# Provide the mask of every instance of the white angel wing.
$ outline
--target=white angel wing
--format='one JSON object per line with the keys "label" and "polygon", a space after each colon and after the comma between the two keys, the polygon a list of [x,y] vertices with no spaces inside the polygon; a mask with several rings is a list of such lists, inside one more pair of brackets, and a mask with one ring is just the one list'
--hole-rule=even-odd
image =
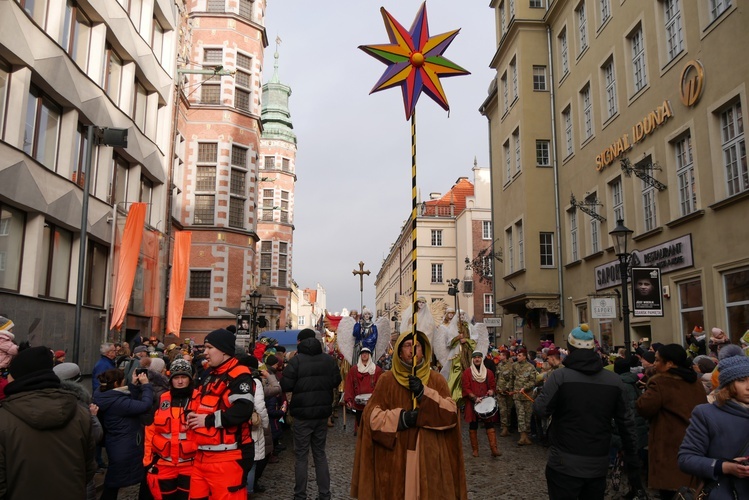
{"label": "white angel wing", "polygon": [[384,316],[377,319],[375,322],[377,328],[378,334],[377,342],[375,348],[375,352],[373,356],[373,360],[376,361],[387,351],[391,336],[391,327],[389,318]]}
{"label": "white angel wing", "polygon": [[451,333],[448,327],[444,325],[441,325],[437,327],[434,337],[434,341],[432,344],[433,352],[437,359],[443,367],[447,365],[449,360],[449,340],[454,337]]}
{"label": "white angel wing", "polygon": [[478,337],[475,350],[482,352],[485,356],[488,350],[489,344],[489,339],[487,327],[484,323],[478,323],[473,326],[475,330],[478,335]]}
{"label": "white angel wing", "polygon": [[413,310],[411,305],[408,305],[401,314],[400,334],[411,331],[413,323],[412,312]]}
{"label": "white angel wing", "polygon": [[355,341],[353,335],[353,331],[356,321],[351,316],[345,316],[340,321],[336,332],[339,349],[346,360],[349,364],[353,364],[356,362],[352,360],[354,351]]}

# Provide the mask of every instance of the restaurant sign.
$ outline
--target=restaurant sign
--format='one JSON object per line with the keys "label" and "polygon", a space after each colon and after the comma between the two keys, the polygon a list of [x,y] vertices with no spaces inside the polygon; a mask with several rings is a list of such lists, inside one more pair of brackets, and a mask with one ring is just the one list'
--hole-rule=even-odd
{"label": "restaurant sign", "polygon": [[[634,249],[630,262],[630,267],[659,267],[662,275],[681,269],[693,266],[693,254],[691,233],[641,251]],[[596,291],[613,287],[621,284],[620,263],[616,260],[596,267],[594,271],[595,275],[595,287]]]}

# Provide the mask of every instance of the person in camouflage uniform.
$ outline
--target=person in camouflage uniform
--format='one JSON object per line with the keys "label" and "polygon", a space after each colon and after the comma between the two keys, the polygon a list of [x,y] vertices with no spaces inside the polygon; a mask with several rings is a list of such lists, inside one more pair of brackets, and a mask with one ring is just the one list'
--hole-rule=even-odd
{"label": "person in camouflage uniform", "polygon": [[518,419],[518,429],[521,434],[518,444],[520,446],[533,444],[528,435],[530,431],[532,413],[532,407],[533,401],[531,397],[531,393],[537,382],[538,373],[534,365],[527,361],[527,351],[524,347],[517,350],[517,362],[513,364],[513,396]]}
{"label": "person in camouflage uniform", "polygon": [[509,433],[510,420],[513,403],[512,390],[513,392],[513,364],[512,360],[509,356],[509,351],[505,350],[499,352],[499,360],[496,371],[496,389],[497,399],[501,422],[501,430],[500,437],[507,437]]}

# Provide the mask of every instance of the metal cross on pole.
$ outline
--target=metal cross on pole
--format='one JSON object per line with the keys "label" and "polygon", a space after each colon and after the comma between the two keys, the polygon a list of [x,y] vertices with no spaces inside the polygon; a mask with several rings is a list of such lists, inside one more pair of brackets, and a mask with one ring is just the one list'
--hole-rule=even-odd
{"label": "metal cross on pole", "polygon": [[364,265],[363,261],[359,261],[359,271],[355,270],[352,272],[354,276],[358,275],[360,279],[360,307],[359,311],[360,317],[363,313],[363,276],[365,275],[370,276],[370,270],[364,270]]}

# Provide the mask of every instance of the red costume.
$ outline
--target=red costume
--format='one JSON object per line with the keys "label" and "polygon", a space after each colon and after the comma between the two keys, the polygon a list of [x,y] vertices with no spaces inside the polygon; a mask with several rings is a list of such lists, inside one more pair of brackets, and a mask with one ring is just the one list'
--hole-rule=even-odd
{"label": "red costume", "polygon": [[[474,397],[478,397],[482,398],[487,396],[488,391],[495,391],[495,377],[493,371],[487,370],[486,380],[482,383],[477,382],[472,375],[471,368],[465,370],[462,376],[462,387],[463,397],[466,402],[464,413],[464,420],[469,423],[477,421],[478,417],[474,410]],[[495,415],[483,421],[488,422],[497,422],[497,413]]]}
{"label": "red costume", "polygon": [[375,365],[375,370],[374,374],[370,375],[366,373],[360,373],[357,365],[352,365],[346,378],[344,399],[346,403],[350,403],[351,406],[358,411],[363,411],[364,405],[356,404],[355,397],[362,394],[372,394],[376,384],[383,371],[379,366]]}

